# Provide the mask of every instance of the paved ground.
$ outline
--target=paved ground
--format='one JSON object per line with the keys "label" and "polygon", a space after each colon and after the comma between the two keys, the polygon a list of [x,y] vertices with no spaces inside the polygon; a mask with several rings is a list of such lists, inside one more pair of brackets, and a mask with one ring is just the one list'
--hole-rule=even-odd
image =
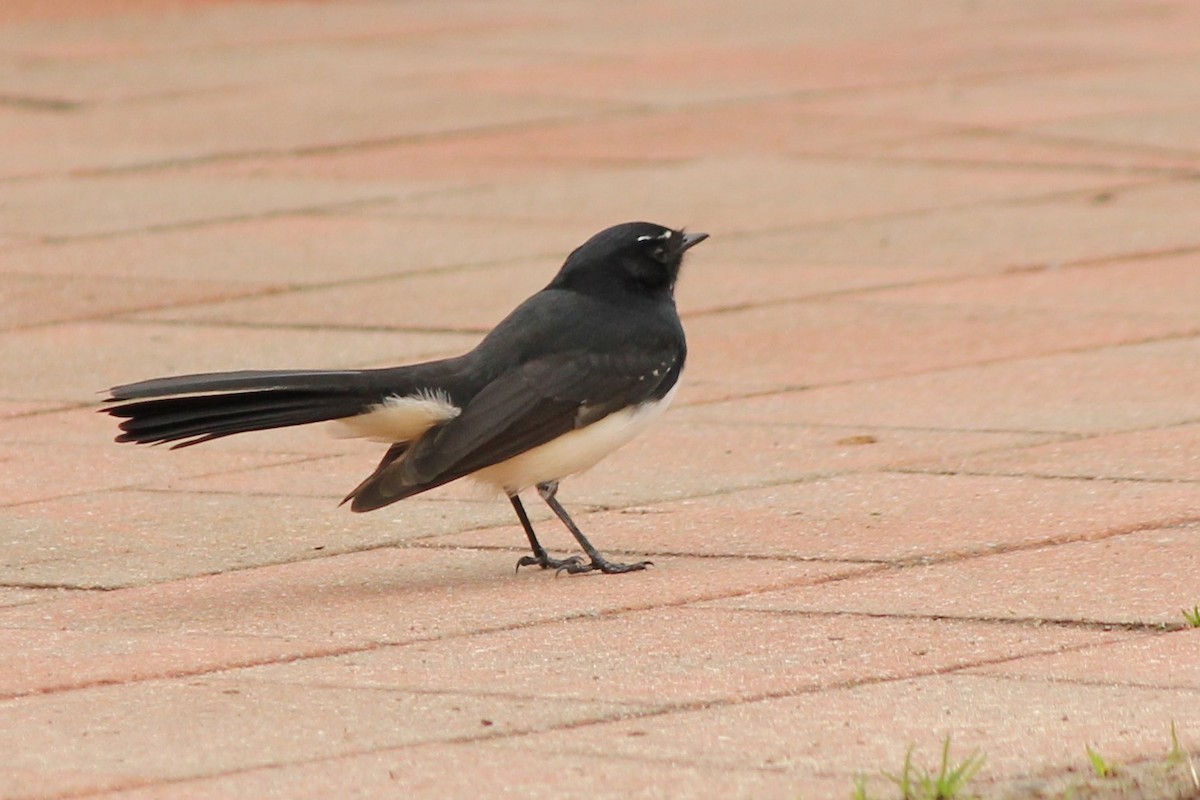
{"label": "paved ground", "polygon": [[[950,735],[956,756],[985,753],[982,788],[1025,792],[1087,766],[1086,745],[1118,765],[1166,756],[1172,720],[1184,747],[1200,751],[1200,638],[1182,615],[1200,600],[1200,5],[1188,0],[838,0],[755,2],[212,2],[9,0],[0,6],[0,733],[0,796],[162,798],[475,796],[848,797],[860,773],[881,798],[910,745],[930,765]],[[112,421],[93,413],[101,388],[158,374],[226,368],[375,366],[459,352],[553,273],[568,250],[597,229],[634,217],[710,231],[689,262],[679,295],[693,354],[678,403],[658,429],[563,490],[604,550],[657,562],[646,574],[572,578],[512,569],[524,541],[507,505],[455,488],[359,517],[336,503],[373,465],[380,448],[307,430],[255,435],[179,452],[112,445]]]}

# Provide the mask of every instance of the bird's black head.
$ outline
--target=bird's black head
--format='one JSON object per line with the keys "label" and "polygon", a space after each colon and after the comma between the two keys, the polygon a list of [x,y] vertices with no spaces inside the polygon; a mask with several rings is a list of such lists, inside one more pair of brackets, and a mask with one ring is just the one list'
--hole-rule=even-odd
{"label": "bird's black head", "polygon": [[549,288],[560,288],[596,291],[622,289],[643,294],[672,293],[685,251],[708,237],[706,233],[689,233],[646,222],[628,222],[600,231],[571,253]]}

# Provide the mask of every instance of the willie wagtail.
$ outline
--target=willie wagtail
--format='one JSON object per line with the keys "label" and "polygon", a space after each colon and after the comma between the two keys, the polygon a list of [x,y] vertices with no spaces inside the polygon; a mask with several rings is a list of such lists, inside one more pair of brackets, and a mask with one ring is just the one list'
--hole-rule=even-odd
{"label": "willie wagtail", "polygon": [[[617,573],[644,569],[650,562],[624,564],[606,560],[582,533],[555,496],[560,478],[585,470],[628,441],[666,408],[676,391],[686,355],[685,337],[672,295],[685,251],[708,237],[644,222],[630,222],[602,230],[570,254],[552,282],[510,312],[472,351],[458,357],[385,369],[306,371],[235,371],[153,379],[112,388],[104,412],[122,419],[116,441],[187,446],[238,433],[334,420],[346,434],[392,443],[376,469],[346,497],[354,511],[370,511],[466,476],[506,493],[533,549],[517,563],[576,573],[594,571]],[[539,543],[518,493],[533,486],[582,547],[589,558],[553,559]]]}

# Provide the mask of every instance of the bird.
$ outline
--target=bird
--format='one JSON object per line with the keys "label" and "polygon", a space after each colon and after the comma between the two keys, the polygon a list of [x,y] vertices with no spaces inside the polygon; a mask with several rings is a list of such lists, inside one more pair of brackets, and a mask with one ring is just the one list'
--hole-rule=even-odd
{"label": "bird", "polygon": [[[517,306],[469,351],[455,357],[387,368],[320,370],[247,370],[162,377],[112,387],[100,411],[120,420],[116,442],[186,447],[239,433],[332,421],[344,434],[391,444],[374,470],[343,499],[354,512],[369,512],[459,479],[468,478],[507,496],[533,551],[516,564],[569,573],[627,573],[645,569],[652,561],[623,563],[607,559],[594,547],[557,498],[560,480],[590,468],[641,431],[664,411],[676,394],[688,351],[673,295],[685,252],[709,236],[647,222],[628,222],[603,229],[571,252],[549,284]],[[519,495],[532,487],[587,554],[554,559],[540,543]]]}

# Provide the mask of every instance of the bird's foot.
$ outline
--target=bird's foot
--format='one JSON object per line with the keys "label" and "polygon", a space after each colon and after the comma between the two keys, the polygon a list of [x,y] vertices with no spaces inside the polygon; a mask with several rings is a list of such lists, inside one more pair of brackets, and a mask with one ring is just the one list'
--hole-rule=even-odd
{"label": "bird's foot", "polygon": [[563,559],[557,559],[550,557],[547,553],[543,552],[539,554],[522,556],[517,562],[516,571],[525,566],[537,566],[543,569],[551,569],[557,572],[565,570],[570,571],[576,567],[583,566],[582,560],[578,555]]}
{"label": "bird's foot", "polygon": [[647,566],[651,566],[654,562],[648,561],[629,563],[612,562],[600,557],[595,557],[590,562],[584,563],[579,558],[574,559],[575,563],[562,566],[558,568],[558,572],[566,572],[570,574],[578,574],[597,571],[607,574],[617,574],[644,570]]}

